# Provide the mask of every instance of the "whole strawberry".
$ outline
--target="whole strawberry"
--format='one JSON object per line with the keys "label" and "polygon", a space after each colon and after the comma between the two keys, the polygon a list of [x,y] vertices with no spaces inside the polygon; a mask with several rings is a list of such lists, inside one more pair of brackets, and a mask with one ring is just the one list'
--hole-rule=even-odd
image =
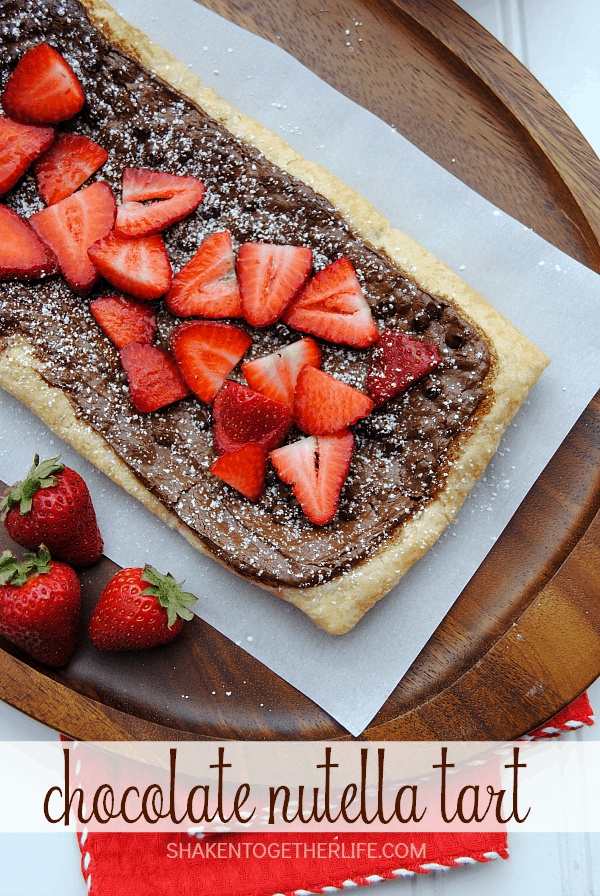
{"label": "whole strawberry", "polygon": [[51,560],[48,550],[43,546],[37,554],[26,554],[23,561],[19,562],[9,551],[5,551],[0,559],[0,633],[7,639],[25,651],[41,663],[56,667],[65,665],[72,656],[76,646],[81,604],[81,592],[79,580],[72,568],[65,564]]}
{"label": "whole strawberry", "polygon": [[176,583],[172,575],[163,575],[150,566],[142,568],[126,568],[117,573],[105,588],[91,618],[88,631],[91,641],[97,649],[105,651],[138,650],[171,642],[182,630],[183,620],[191,620],[194,616],[189,609],[197,600],[194,595],[181,591],[181,584]]}
{"label": "whole strawberry", "polygon": [[15,542],[28,549],[38,548],[42,544],[46,545],[52,557],[74,566],[86,566],[94,563],[102,556],[103,544],[88,488],[79,474],[59,462],[59,457],[40,462],[37,454],[25,480],[14,485],[0,506],[0,514],[5,514],[5,526],[10,536]]}

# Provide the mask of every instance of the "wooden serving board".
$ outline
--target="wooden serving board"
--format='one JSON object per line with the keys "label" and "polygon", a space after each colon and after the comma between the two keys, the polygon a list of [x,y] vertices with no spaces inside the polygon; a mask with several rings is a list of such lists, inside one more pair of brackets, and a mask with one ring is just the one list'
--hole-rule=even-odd
{"label": "wooden serving board", "polygon": [[[266,0],[204,0],[207,7],[284,48],[343,93],[380,116],[463,181],[577,260],[600,272],[600,161],[555,101],[499,43],[450,0],[345,0],[341,2]],[[468,586],[365,733],[362,739],[512,739],[538,726],[570,702],[600,675],[600,393],[586,410]],[[0,698],[58,730],[80,739],[345,739],[349,734],[320,708],[211,627],[196,618],[175,644],[138,654],[100,655],[83,636],[74,658],[64,670],[48,671],[0,638]],[[82,575],[85,626],[102,588],[117,569],[107,558]],[[348,23],[353,23],[353,52],[346,46]],[[2,532],[0,549],[13,546]]]}

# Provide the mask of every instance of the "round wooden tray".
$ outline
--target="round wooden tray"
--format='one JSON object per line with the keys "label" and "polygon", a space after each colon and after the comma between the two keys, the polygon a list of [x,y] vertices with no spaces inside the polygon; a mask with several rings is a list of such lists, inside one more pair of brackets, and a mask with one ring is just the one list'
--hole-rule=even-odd
{"label": "round wooden tray", "polygon": [[[393,125],[443,166],[453,157],[452,173],[573,257],[600,272],[600,163],[570,120],[541,86],[499,43],[450,0],[379,0],[296,4],[278,0],[205,0],[206,6],[285,48],[328,82]],[[468,586],[364,734],[362,739],[512,739],[540,725],[582,692],[600,673],[600,394],[586,410]],[[345,739],[349,734],[316,705],[205,623],[194,619],[176,644],[137,655],[99,655],[84,637],[67,669],[52,672],[37,665],[5,641],[0,641],[0,697],[43,723],[79,739]],[[83,575],[84,627],[103,586],[115,572],[115,565],[105,559]],[[360,23],[356,52],[347,52],[347,22]],[[2,532],[0,549],[13,546]]]}

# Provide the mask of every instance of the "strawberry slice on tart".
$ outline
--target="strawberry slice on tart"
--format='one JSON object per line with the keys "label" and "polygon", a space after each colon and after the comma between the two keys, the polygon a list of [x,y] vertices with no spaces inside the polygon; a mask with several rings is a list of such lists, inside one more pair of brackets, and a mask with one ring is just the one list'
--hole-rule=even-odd
{"label": "strawberry slice on tart", "polygon": [[[168,226],[181,220],[197,208],[203,198],[205,191],[205,185],[197,178],[147,169],[125,168],[122,181],[122,203],[118,210],[115,226],[115,231],[118,235],[126,237],[140,237],[158,233]],[[142,204],[148,200],[163,200],[149,205]]]}
{"label": "strawberry slice on tart", "polygon": [[98,273],[88,256],[88,249],[96,241],[110,232],[113,226],[116,209],[116,204],[111,189],[106,183],[97,182],[77,192],[63,200],[36,213],[30,217],[29,222],[38,235],[51,249],[58,261],[61,272],[73,290],[82,295],[86,295],[97,280]]}
{"label": "strawberry slice on tart", "polygon": [[295,394],[294,409],[294,420],[301,430],[311,435],[326,435],[344,430],[369,414],[375,405],[372,400],[362,392],[314,367],[306,366],[299,373]]}
{"label": "strawberry slice on tart", "polygon": [[48,44],[42,43],[27,51],[22,57],[7,82],[2,98],[2,106],[7,115],[14,120],[37,125],[55,124],[70,119],[82,109],[85,98],[80,82],[71,67],[61,54]]}
{"label": "strawberry slice on tart", "polygon": [[104,296],[90,302],[90,309],[96,321],[102,330],[119,350],[131,342],[136,342],[140,344],[151,345],[157,328],[157,314],[149,303],[123,296]]}
{"label": "strawberry slice on tart", "polygon": [[309,276],[312,266],[312,250],[305,247],[264,243],[245,243],[240,246],[238,253],[237,270],[244,318],[253,326],[262,327],[272,324],[281,317]]}
{"label": "strawberry slice on tart", "polygon": [[212,234],[203,241],[195,254],[174,277],[169,291],[165,297],[165,302],[170,311],[178,316],[185,317],[196,316],[213,319],[243,317],[239,286],[236,275],[235,259],[230,232],[223,231]]}
{"label": "strawberry slice on tart", "polygon": [[377,408],[404,391],[419,379],[437,367],[442,362],[437,349],[433,344],[419,340],[399,331],[384,330],[373,349],[372,361],[366,381],[367,390]]}
{"label": "strawberry slice on tart", "polygon": [[322,338],[330,342],[347,344],[356,347],[367,347],[374,343],[379,335],[368,304],[364,296],[351,262],[343,256],[318,272],[302,289],[282,317],[283,321],[293,328]]}
{"label": "strawberry slice on tart", "polygon": [[143,300],[150,301],[163,295],[170,287],[172,276],[171,266],[163,239],[159,234],[139,239],[120,237],[113,231],[92,244],[88,250],[89,259],[100,274],[113,286],[123,292]]}
{"label": "strawberry slice on tart", "polygon": [[8,191],[19,179],[34,161],[51,146],[55,136],[54,128],[42,128],[14,121],[0,114],[0,195]]}
{"label": "strawberry slice on tart", "polygon": [[121,363],[127,374],[131,400],[137,410],[143,413],[149,413],[188,396],[190,391],[183,379],[175,362],[169,353],[151,345],[130,342],[120,350]]}
{"label": "strawberry slice on tart", "polygon": [[36,279],[55,272],[57,268],[56,259],[46,244],[42,242],[28,223],[15,212],[4,205],[0,205],[0,280],[14,279]]}
{"label": "strawberry slice on tart", "polygon": [[235,451],[249,443],[256,443],[268,451],[282,444],[293,423],[293,416],[288,408],[245,386],[228,380],[218,392],[213,404],[213,434],[215,449],[220,455]]}
{"label": "strawberry slice on tart", "polygon": [[41,197],[47,205],[52,205],[71,195],[96,171],[108,160],[108,153],[105,149],[85,135],[65,132],[58,134],[52,146],[35,161],[33,168]]}
{"label": "strawberry slice on tart", "polygon": [[222,455],[211,465],[210,472],[218,477],[252,501],[258,501],[265,489],[265,483],[268,460],[268,456],[263,446],[257,443],[249,443],[235,451]]}
{"label": "strawberry slice on tart", "polygon": [[324,525],[331,521],[337,511],[340,493],[349,471],[354,445],[354,438],[350,430],[325,436],[310,436],[285,446],[276,449],[270,453],[271,460],[280,478],[292,486],[293,492],[308,519],[316,525]]}
{"label": "strawberry slice on tart", "polygon": [[285,405],[292,411],[294,404],[294,396],[298,375],[304,366],[320,367],[321,361],[321,350],[315,341],[309,336],[288,345],[268,355],[249,361],[242,365],[242,371],[251,388],[278,402]]}
{"label": "strawberry slice on tart", "polygon": [[181,323],[173,331],[170,338],[172,351],[184,379],[192,391],[207,404],[211,404],[224,382],[243,356],[252,342],[251,337],[242,330],[232,325],[219,322],[193,320]]}

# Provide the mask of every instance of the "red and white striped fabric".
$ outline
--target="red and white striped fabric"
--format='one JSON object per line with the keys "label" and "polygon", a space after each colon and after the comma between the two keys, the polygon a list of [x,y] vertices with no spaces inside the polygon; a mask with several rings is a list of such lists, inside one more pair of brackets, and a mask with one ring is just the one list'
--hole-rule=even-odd
{"label": "red and white striped fabric", "polygon": [[[489,862],[499,858],[508,858],[506,833],[432,833],[405,835],[375,832],[368,834],[302,834],[232,833],[213,835],[130,833],[113,834],[91,833],[84,828],[78,835],[82,857],[82,870],[90,896],[161,896],[172,892],[182,896],[307,896],[330,893],[389,879],[403,878],[464,865]],[[562,732],[593,724],[594,718],[585,693],[547,724],[525,738],[555,737]]]}

